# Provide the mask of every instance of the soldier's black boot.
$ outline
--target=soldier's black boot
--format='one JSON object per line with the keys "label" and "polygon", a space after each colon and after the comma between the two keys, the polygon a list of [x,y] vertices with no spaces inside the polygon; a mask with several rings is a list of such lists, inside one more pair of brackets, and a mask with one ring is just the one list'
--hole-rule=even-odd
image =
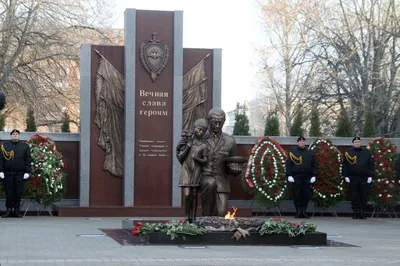
{"label": "soldier's black boot", "polygon": [[353,209],[353,217],[351,218],[355,219],[358,219],[359,215],[358,209]]}
{"label": "soldier's black boot", "polygon": [[307,218],[307,219],[311,217],[307,214],[306,210],[307,206],[302,206],[302,214],[303,218]]}
{"label": "soldier's black boot", "polygon": [[5,212],[2,216],[2,218],[6,218],[11,217],[12,213],[12,209],[11,208],[7,208],[6,213]]}
{"label": "soldier's black boot", "polygon": [[359,210],[359,219],[366,219],[365,214],[364,216],[364,211],[361,207]]}
{"label": "soldier's black boot", "polygon": [[14,214],[16,218],[22,218],[22,216],[19,209],[20,208],[16,209],[15,208]]}
{"label": "soldier's black boot", "polygon": [[301,207],[297,206],[296,207],[296,211],[295,218],[302,218],[302,214]]}

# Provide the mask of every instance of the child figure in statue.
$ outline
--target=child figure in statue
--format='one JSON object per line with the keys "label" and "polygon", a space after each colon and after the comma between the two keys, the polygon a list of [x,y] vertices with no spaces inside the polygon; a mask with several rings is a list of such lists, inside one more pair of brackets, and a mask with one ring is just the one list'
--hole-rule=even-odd
{"label": "child figure in statue", "polygon": [[179,161],[182,165],[180,182],[178,186],[183,189],[185,200],[185,213],[189,222],[195,221],[197,208],[197,196],[200,184],[200,180],[202,173],[202,167],[206,164],[208,156],[207,146],[204,139],[204,134],[206,133],[208,126],[207,120],[203,119],[199,119],[194,122],[193,131],[191,134],[184,134],[182,139],[177,147],[177,156]]}

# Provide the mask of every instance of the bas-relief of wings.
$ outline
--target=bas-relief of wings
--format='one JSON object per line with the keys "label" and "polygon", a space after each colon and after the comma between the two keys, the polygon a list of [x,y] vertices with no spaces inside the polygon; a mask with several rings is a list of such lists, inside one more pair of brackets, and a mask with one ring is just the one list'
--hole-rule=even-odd
{"label": "bas-relief of wings", "polygon": [[205,68],[205,59],[211,54],[209,54],[204,58],[194,67],[190,71],[184,75],[183,80],[183,113],[182,130],[190,132],[192,126],[197,119],[202,118],[206,118],[207,98],[207,78]]}
{"label": "bas-relief of wings", "polygon": [[124,160],[123,135],[124,111],[124,76],[119,72],[96,50],[96,51],[100,56],[100,62],[96,74],[95,90],[96,112],[94,122],[100,130],[100,134],[98,140],[98,144],[106,153],[103,169],[118,177],[122,177],[124,172],[123,164]]}

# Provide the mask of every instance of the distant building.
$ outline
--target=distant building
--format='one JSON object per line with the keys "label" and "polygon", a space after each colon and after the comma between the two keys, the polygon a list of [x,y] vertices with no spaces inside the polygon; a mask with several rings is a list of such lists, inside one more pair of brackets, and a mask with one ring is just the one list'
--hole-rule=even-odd
{"label": "distant building", "polygon": [[263,136],[264,132],[265,124],[265,118],[268,111],[268,106],[262,101],[258,99],[254,99],[248,102],[248,108],[247,115],[249,120],[250,130],[250,134],[253,136]]}
{"label": "distant building", "polygon": [[235,110],[230,111],[226,112],[226,120],[225,122],[223,131],[231,135],[233,134],[233,132],[235,121]]}
{"label": "distant building", "polygon": [[[245,101],[243,104],[239,105],[239,109],[244,109],[249,120],[250,132],[251,136],[263,136],[265,125],[266,116],[271,109],[273,105],[271,104],[273,101],[269,101],[264,98],[260,99],[254,99],[249,101]],[[233,132],[235,121],[235,113],[236,109],[226,112],[226,121],[224,127],[224,131],[229,134],[233,134]]]}

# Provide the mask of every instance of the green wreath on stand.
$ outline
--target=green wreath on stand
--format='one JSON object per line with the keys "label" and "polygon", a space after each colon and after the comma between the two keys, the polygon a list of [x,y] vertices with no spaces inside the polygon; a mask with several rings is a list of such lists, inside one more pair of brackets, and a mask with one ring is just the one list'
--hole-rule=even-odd
{"label": "green wreath on stand", "polygon": [[36,203],[40,204],[47,208],[51,207],[53,204],[62,200],[66,191],[66,165],[64,164],[62,155],[56,150],[56,146],[53,140],[43,135],[35,134],[27,142],[31,149],[32,163],[32,171],[29,179],[25,183],[24,198]]}

